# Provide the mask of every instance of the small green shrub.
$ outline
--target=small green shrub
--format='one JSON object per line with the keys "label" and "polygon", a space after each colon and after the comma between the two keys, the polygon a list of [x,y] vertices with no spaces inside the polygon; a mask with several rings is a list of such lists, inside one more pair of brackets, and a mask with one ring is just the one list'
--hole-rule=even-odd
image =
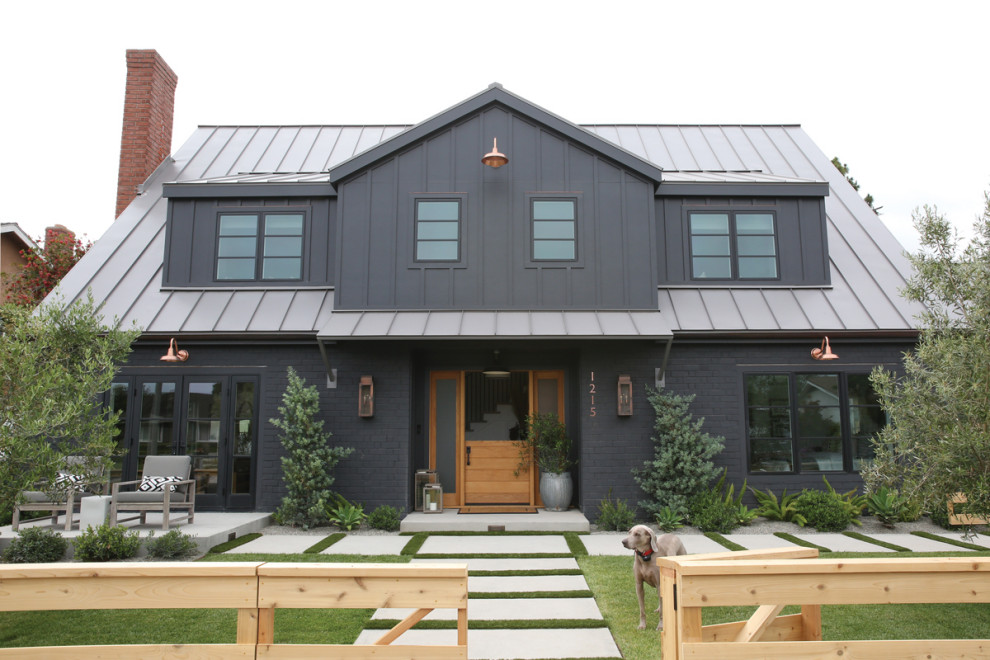
{"label": "small green shrub", "polygon": [[664,507],[655,514],[655,520],[659,530],[665,532],[671,532],[679,528],[683,527],[684,520],[684,516],[678,511],[673,510],[669,507]]}
{"label": "small green shrub", "polygon": [[896,522],[901,521],[902,511],[907,501],[904,497],[900,496],[898,492],[885,486],[881,486],[876,492],[867,495],[867,505],[869,510],[885,527],[893,528]]}
{"label": "small green shrub", "polygon": [[145,544],[148,556],[158,559],[179,559],[188,557],[198,554],[199,549],[192,537],[177,530],[172,530],[158,538],[152,538]]}
{"label": "small green shrub", "polygon": [[734,504],[726,502],[721,493],[711,490],[693,499],[690,506],[689,519],[692,525],[704,532],[716,532],[722,534],[730,532],[738,526],[737,517],[738,510]]}
{"label": "small green shrub", "polygon": [[68,546],[68,541],[55,531],[36,527],[21,529],[18,537],[12,540],[9,546],[4,550],[2,558],[5,563],[47,563],[60,561],[63,557]]}
{"label": "small green shrub", "polygon": [[734,484],[729,484],[728,489],[725,488],[725,483],[727,476],[727,467],[722,474],[714,489],[724,501],[725,505],[733,511],[736,519],[736,526],[747,525],[759,516],[758,512],[743,504],[742,500],[747,488],[747,480],[744,481],[737,496],[734,491]]}
{"label": "small green shrub", "polygon": [[598,516],[595,522],[599,530],[624,531],[629,529],[635,523],[635,516],[625,500],[612,500],[612,490],[610,487],[607,497],[599,502]]}
{"label": "small green shrub", "polygon": [[795,503],[798,511],[806,520],[808,525],[812,526],[820,532],[835,532],[843,530],[851,523],[852,517],[849,511],[833,493],[815,490],[804,490]]}
{"label": "small green shrub", "polygon": [[802,527],[808,522],[797,509],[797,500],[800,494],[788,494],[785,488],[779,500],[775,494],[769,489],[765,492],[752,488],[751,491],[758,503],[757,514],[771,520],[787,522],[792,522]]}
{"label": "small green shrub", "polygon": [[848,514],[851,522],[861,527],[861,523],[858,518],[867,506],[867,500],[865,495],[857,494],[855,488],[845,493],[841,494],[834,490],[826,478],[823,475],[823,481],[825,484],[828,493],[839,501]]}
{"label": "small green shrub", "polygon": [[344,501],[344,502],[333,508],[329,508],[327,512],[329,521],[333,524],[347,531],[351,531],[359,527],[367,518],[361,505]]}
{"label": "small green shrub", "polygon": [[73,541],[75,556],[76,561],[90,561],[97,562],[112,561],[130,558],[136,556],[141,546],[141,540],[137,531],[132,530],[128,532],[123,527],[104,524],[96,528],[90,526]]}
{"label": "small green shrub", "polygon": [[941,504],[943,505],[934,508],[929,514],[931,521],[935,524],[944,529],[949,530],[955,529],[955,527],[949,523],[948,509],[946,504]]}
{"label": "small green shrub", "polygon": [[387,531],[397,531],[400,527],[400,515],[397,508],[387,505],[381,505],[373,510],[368,516],[367,520],[368,524],[371,528]]}

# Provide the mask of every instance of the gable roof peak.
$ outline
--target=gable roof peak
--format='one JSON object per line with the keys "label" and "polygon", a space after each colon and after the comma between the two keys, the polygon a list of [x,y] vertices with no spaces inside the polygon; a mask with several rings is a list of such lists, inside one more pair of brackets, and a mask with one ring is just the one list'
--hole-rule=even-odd
{"label": "gable roof peak", "polygon": [[479,112],[492,105],[499,104],[513,113],[545,126],[567,139],[582,145],[625,168],[631,170],[658,185],[663,177],[661,168],[586,129],[547,110],[505,89],[500,83],[494,82],[480,92],[384,141],[377,144],[328,170],[331,185],[336,187],[339,182],[456,123],[468,116]]}

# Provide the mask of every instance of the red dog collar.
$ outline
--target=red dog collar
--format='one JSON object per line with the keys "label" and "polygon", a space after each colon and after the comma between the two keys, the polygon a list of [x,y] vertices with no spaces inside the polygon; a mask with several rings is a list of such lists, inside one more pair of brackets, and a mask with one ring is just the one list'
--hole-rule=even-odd
{"label": "red dog collar", "polygon": [[640,557],[642,561],[646,562],[650,561],[654,552],[652,548],[645,552],[646,553],[636,550],[636,554]]}

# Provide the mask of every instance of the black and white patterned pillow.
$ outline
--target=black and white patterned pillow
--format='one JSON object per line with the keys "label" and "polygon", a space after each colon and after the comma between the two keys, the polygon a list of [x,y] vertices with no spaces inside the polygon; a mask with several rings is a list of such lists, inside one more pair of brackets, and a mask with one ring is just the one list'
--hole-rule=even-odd
{"label": "black and white patterned pillow", "polygon": [[55,478],[54,483],[57,488],[64,490],[73,490],[81,492],[85,490],[84,478],[83,476],[65,472],[58,472]]}
{"label": "black and white patterned pillow", "polygon": [[176,476],[144,476],[137,490],[141,492],[163,492],[167,484],[170,492],[175,492],[176,488],[173,484],[184,480],[180,477]]}

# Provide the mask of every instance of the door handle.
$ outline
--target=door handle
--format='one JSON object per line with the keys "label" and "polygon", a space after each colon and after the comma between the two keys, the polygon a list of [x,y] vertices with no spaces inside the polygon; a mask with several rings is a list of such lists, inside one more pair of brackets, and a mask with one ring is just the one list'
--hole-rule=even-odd
{"label": "door handle", "polygon": [[471,447],[467,445],[466,450],[466,462],[467,466],[471,466]]}

